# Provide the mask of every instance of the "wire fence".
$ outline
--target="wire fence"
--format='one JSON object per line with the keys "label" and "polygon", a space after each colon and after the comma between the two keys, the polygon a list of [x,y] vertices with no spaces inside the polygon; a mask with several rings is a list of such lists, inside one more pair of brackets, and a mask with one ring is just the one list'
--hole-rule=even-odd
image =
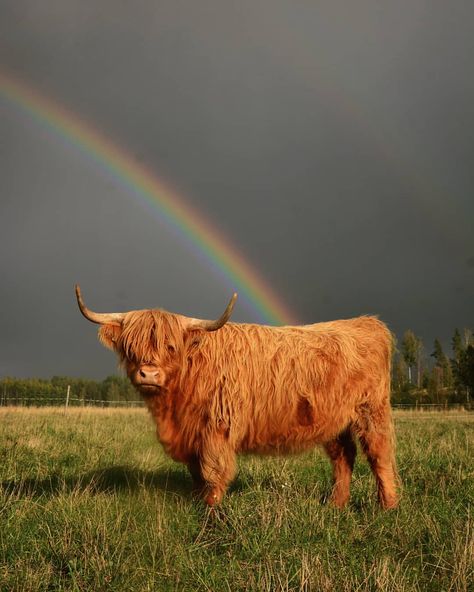
{"label": "wire fence", "polygon": [[101,408],[112,407],[123,408],[144,407],[143,401],[139,400],[107,400],[73,397],[65,395],[64,397],[54,397],[38,395],[30,396],[11,395],[7,396],[0,396],[0,407],[43,407],[47,406],[68,407],[103,407]]}
{"label": "wire fence", "polygon": [[[144,407],[144,402],[140,400],[108,400],[88,398],[82,398],[71,396],[67,392],[62,396],[26,395],[11,393],[0,393],[0,407],[41,407],[45,406],[70,407],[83,407],[88,406],[92,407],[113,408],[131,408]],[[474,411],[474,402],[458,403],[414,403],[393,403],[391,408],[401,410],[440,411]]]}
{"label": "wire fence", "polygon": [[474,411],[474,403],[415,403],[392,403],[392,409],[405,410],[435,411]]}

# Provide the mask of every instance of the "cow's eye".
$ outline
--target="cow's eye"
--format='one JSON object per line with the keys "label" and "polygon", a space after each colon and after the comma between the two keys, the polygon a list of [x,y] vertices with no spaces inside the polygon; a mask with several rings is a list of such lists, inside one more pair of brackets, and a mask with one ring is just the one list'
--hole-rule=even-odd
{"label": "cow's eye", "polygon": [[167,346],[168,351],[170,354],[174,354],[175,352],[175,347],[173,345],[169,344]]}

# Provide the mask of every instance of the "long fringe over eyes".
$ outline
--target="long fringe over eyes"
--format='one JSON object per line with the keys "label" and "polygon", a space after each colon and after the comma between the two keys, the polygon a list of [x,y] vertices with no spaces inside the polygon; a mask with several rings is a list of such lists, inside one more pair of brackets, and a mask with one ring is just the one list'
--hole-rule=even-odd
{"label": "long fringe over eyes", "polygon": [[117,342],[117,347],[123,359],[128,358],[145,363],[149,363],[160,358],[172,348],[176,351],[183,349],[183,324],[180,317],[158,309],[129,312],[125,318],[120,336]]}

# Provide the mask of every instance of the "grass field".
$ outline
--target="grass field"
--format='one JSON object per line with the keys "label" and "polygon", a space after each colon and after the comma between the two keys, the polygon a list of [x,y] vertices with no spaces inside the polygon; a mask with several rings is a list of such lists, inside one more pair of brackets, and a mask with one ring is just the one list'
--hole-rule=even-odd
{"label": "grass field", "polygon": [[473,589],[474,523],[472,508],[474,493],[474,415],[466,413],[396,412],[399,469],[404,491],[399,510],[380,512],[375,500],[374,483],[366,462],[359,455],[354,476],[351,504],[342,512],[322,503],[330,488],[330,465],[320,450],[290,458],[241,458],[239,475],[216,516],[190,497],[191,482],[185,469],[167,458],[155,439],[153,425],[144,410],[92,410],[26,409],[0,409],[0,591],[107,590],[136,591],[192,590],[261,591],[294,590],[335,591],[465,591]]}

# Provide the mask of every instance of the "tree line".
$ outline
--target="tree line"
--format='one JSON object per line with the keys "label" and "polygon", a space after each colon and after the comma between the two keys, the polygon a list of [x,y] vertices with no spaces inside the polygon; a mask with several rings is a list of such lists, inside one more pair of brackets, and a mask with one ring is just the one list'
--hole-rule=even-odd
{"label": "tree line", "polygon": [[0,380],[0,405],[13,405],[17,404],[41,406],[52,405],[64,405],[69,387],[70,387],[70,400],[73,405],[88,404],[93,402],[106,406],[112,403],[120,403],[140,401],[140,396],[135,390],[128,379],[122,376],[109,376],[101,381],[63,376],[55,376],[50,379],[30,378],[25,379],[6,377]]}
{"label": "tree line", "polygon": [[474,336],[472,330],[468,329],[461,331],[456,328],[451,340],[451,351],[449,355],[444,351],[440,340],[436,338],[430,351],[425,349],[422,339],[411,330],[405,332],[400,343],[396,345],[392,369],[392,401],[398,403],[450,403],[471,404],[474,392]]}

